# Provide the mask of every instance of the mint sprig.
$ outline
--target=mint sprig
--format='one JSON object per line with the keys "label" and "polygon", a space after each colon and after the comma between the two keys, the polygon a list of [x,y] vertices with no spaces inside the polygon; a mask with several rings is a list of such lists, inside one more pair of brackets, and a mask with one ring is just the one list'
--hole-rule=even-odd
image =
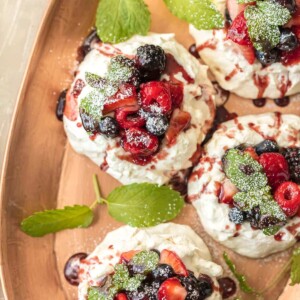
{"label": "mint sprig", "polygon": [[192,1],[188,0],[163,0],[171,12],[173,14],[179,18],[184,20],[190,23],[200,30],[200,29],[204,30],[215,29],[224,27],[224,19],[221,13],[217,9],[215,5],[209,0],[196,0]]}
{"label": "mint sprig", "polygon": [[50,233],[54,233],[62,230],[74,228],[86,228],[92,223],[93,217],[92,209],[98,204],[107,204],[109,213],[114,219],[135,227],[148,227],[157,225],[161,223],[169,221],[176,217],[180,212],[184,205],[184,201],[180,194],[166,186],[160,186],[153,184],[145,183],[128,185],[117,188],[110,193],[106,199],[102,198],[98,181],[96,174],[93,179],[96,196],[96,201],[90,207],[77,205],[60,209],[47,210],[35,213],[22,221],[21,228],[25,233],[33,237],[39,237]]}
{"label": "mint sprig", "polygon": [[291,261],[291,271],[290,275],[291,279],[291,286],[295,285],[300,283],[300,248],[296,248],[293,252],[293,253]]}
{"label": "mint sprig", "polygon": [[137,34],[146,35],[150,27],[150,13],[143,0],[100,0],[97,11],[96,18],[96,23],[97,33],[103,42],[116,43],[122,42]]}

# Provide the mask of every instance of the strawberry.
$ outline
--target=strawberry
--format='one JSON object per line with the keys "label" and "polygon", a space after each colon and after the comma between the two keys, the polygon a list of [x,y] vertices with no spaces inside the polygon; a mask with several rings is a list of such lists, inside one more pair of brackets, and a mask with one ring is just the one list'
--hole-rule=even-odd
{"label": "strawberry", "polygon": [[174,278],[170,278],[163,282],[158,291],[157,298],[159,300],[182,300],[186,299],[187,293],[186,289],[182,286],[178,278],[172,277]]}
{"label": "strawberry", "polygon": [[169,145],[173,144],[176,140],[176,139],[180,132],[188,127],[190,123],[191,119],[191,115],[187,112],[182,111],[179,109],[175,109],[170,120],[170,124],[165,136],[167,140]]}
{"label": "strawberry", "polygon": [[141,85],[140,96],[142,108],[146,111],[157,113],[168,114],[172,111],[172,102],[169,84],[164,82],[156,81],[152,81]]}
{"label": "strawberry", "polygon": [[226,179],[221,187],[219,198],[220,203],[229,204],[233,204],[233,197],[238,191],[237,187],[228,179]]}
{"label": "strawberry", "polygon": [[244,11],[247,5],[248,4],[240,4],[236,1],[238,0],[226,0],[226,4],[231,20],[234,20],[237,16],[238,15],[243,11]]}
{"label": "strawberry", "polygon": [[127,294],[121,293],[120,293],[116,295],[114,299],[115,300],[127,300],[128,299],[126,295]]}
{"label": "strawberry", "polygon": [[248,62],[248,63],[252,65],[253,64],[254,64],[256,58],[255,53],[254,47],[249,45],[249,46],[238,45],[240,51]]}
{"label": "strawberry", "polygon": [[269,184],[273,190],[276,190],[279,185],[284,182],[289,180],[290,176],[289,171],[289,167],[287,162],[283,155],[279,153],[274,153],[270,152],[272,153],[264,153],[260,155],[259,159],[259,163],[262,165],[268,179]]}
{"label": "strawberry", "polygon": [[291,29],[300,41],[300,23],[299,26],[293,26]]}
{"label": "strawberry", "polygon": [[142,127],[145,125],[146,121],[142,116],[138,114],[139,107],[140,106],[136,105],[134,106],[130,106],[119,108],[117,109],[115,113],[115,117],[118,122],[122,128],[127,129],[133,127]]}
{"label": "strawberry", "polygon": [[133,257],[136,254],[140,252],[140,250],[130,250],[132,251],[124,252],[122,253],[120,257],[120,263],[125,263],[125,264],[129,262]]}
{"label": "strawberry", "polygon": [[227,38],[240,45],[247,46],[252,46],[252,43],[250,38],[246,21],[243,10],[233,21],[229,29],[227,34]]}
{"label": "strawberry", "polygon": [[167,264],[171,266],[176,274],[186,276],[188,276],[188,272],[184,264],[181,260],[177,255],[177,254],[169,250],[165,249],[161,252],[160,259],[160,264]]}
{"label": "strawberry", "polygon": [[296,183],[288,181],[281,184],[280,185],[276,190],[274,196],[275,199],[286,215],[286,216],[291,217],[297,214],[298,211],[300,206],[300,188]]}
{"label": "strawberry", "polygon": [[135,127],[131,127],[125,131],[125,134],[122,139],[122,144],[125,151],[129,152],[133,155],[144,156],[148,156],[153,154],[158,150],[159,142],[158,138],[155,136],[149,133],[145,130],[140,128]]}
{"label": "strawberry", "polygon": [[114,95],[110,97],[105,101],[103,109],[103,113],[104,115],[117,109],[117,108],[121,108],[126,106],[130,106],[137,105],[137,96],[135,86],[130,84],[123,84],[119,86],[119,90]]}
{"label": "strawberry", "polygon": [[249,154],[254,160],[259,161],[259,157],[256,152],[254,148],[252,147],[247,147],[244,151],[244,152]]}
{"label": "strawberry", "polygon": [[183,94],[183,85],[179,83],[175,84],[170,82],[169,85],[171,95],[173,106],[173,108],[180,108],[181,104],[182,104],[184,95]]}
{"label": "strawberry", "polygon": [[286,26],[289,27],[296,26],[294,25],[299,26],[300,24],[300,3],[297,3],[296,11],[295,12],[292,17],[292,18],[288,23]]}

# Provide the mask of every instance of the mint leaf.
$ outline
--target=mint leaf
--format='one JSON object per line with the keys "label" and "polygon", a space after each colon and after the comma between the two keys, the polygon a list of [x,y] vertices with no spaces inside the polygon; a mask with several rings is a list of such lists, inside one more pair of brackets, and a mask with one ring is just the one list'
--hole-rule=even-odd
{"label": "mint leaf", "polygon": [[132,264],[138,266],[140,266],[143,271],[143,273],[147,273],[150,272],[156,268],[158,264],[160,259],[158,254],[156,252],[152,251],[142,251],[138,253],[132,258]]}
{"label": "mint leaf", "polygon": [[88,300],[108,300],[108,298],[100,292],[100,291],[98,287],[90,287],[88,290]]}
{"label": "mint leaf", "polygon": [[96,74],[90,73],[91,72],[86,72],[85,75],[85,79],[88,84],[89,85],[94,88],[101,89],[101,90],[104,89],[107,83],[107,81],[103,78]]}
{"label": "mint leaf", "polygon": [[215,5],[209,0],[192,0],[194,1],[186,0],[163,0],[171,12],[177,17],[190,23],[200,30],[202,29],[205,30],[220,28],[224,27],[224,20],[222,15],[217,9]]}
{"label": "mint leaf", "polygon": [[96,19],[96,23],[97,33],[103,42],[117,43],[124,41],[136,34],[146,35],[150,27],[150,13],[143,0],[100,0],[97,10]]}
{"label": "mint leaf", "polygon": [[223,254],[223,257],[227,265],[237,280],[238,280],[240,288],[243,292],[248,293],[248,294],[255,293],[254,289],[248,284],[246,279],[245,276],[237,272],[235,264],[231,261],[227,253],[225,251]]}
{"label": "mint leaf", "polygon": [[300,248],[296,248],[293,252],[292,258],[291,271],[290,277],[291,279],[291,285],[299,284],[300,282]]}
{"label": "mint leaf", "polygon": [[263,229],[263,233],[268,236],[270,236],[274,235],[280,230],[281,226],[273,226]]}
{"label": "mint leaf", "polygon": [[71,207],[67,206],[63,209],[59,209],[47,210],[40,212],[35,213],[22,221],[21,226],[22,231],[29,235],[33,237],[40,237],[45,235],[49,233],[54,233],[65,229],[80,228],[86,228],[92,223],[93,219],[93,214],[90,208],[86,206],[75,205]]}
{"label": "mint leaf", "polygon": [[134,184],[118,187],[111,193],[109,195],[107,199],[107,203],[110,215],[117,220],[134,227],[147,227],[156,225],[170,220],[176,217],[179,213],[184,205],[184,201],[180,194],[166,186],[162,186],[146,183],[142,183],[140,184]]}

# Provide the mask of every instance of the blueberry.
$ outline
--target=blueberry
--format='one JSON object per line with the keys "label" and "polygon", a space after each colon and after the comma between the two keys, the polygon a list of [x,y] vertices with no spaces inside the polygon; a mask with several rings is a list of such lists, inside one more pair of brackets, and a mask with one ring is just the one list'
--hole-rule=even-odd
{"label": "blueberry", "polygon": [[156,269],[152,271],[152,277],[158,280],[163,281],[174,276],[175,274],[173,269],[170,265],[164,264],[160,264]]}
{"label": "blueberry", "polygon": [[109,116],[102,118],[99,123],[99,128],[100,132],[109,137],[113,138],[117,136],[119,131],[119,126],[116,120],[113,118]]}
{"label": "blueberry", "polygon": [[97,121],[91,116],[87,113],[86,113],[84,109],[80,108],[79,110],[82,123],[82,124],[84,128],[87,132],[98,132],[99,130],[99,125]]}
{"label": "blueberry", "polygon": [[291,13],[294,13],[296,10],[296,6],[297,8],[295,0],[272,0],[275,2],[283,6],[288,9]]}
{"label": "blueberry", "polygon": [[281,30],[280,41],[277,47],[279,49],[282,51],[291,51],[295,49],[298,45],[298,38],[290,29],[284,28],[282,29]]}
{"label": "blueberry", "polygon": [[245,215],[239,208],[235,207],[234,207],[230,209],[228,216],[229,216],[229,220],[234,223],[237,224],[242,224],[245,220]]}
{"label": "blueberry", "polygon": [[141,46],[137,49],[136,64],[140,71],[142,77],[144,81],[158,80],[160,76],[164,70],[166,66],[166,56],[164,51],[161,47],[147,44],[148,45]]}
{"label": "blueberry", "polygon": [[213,283],[210,277],[206,275],[201,275],[198,279],[198,281],[197,286],[200,294],[202,298],[199,299],[205,299],[210,296],[213,292]]}
{"label": "blueberry", "polygon": [[258,155],[260,155],[264,153],[275,152],[279,152],[279,148],[276,142],[272,140],[265,140],[255,146],[255,150]]}
{"label": "blueberry", "polygon": [[278,49],[275,48],[267,52],[256,51],[256,56],[259,61],[260,61],[263,66],[268,66],[274,63],[279,62],[280,58],[280,53]]}
{"label": "blueberry", "polygon": [[146,129],[151,133],[157,136],[162,136],[167,131],[169,124],[168,120],[165,116],[159,115],[151,115],[153,116],[149,116],[146,122]]}

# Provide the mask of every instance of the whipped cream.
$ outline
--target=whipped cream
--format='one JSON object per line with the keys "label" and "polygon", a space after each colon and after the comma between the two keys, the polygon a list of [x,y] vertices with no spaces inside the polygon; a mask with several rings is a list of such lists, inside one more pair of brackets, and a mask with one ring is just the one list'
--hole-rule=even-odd
{"label": "whipped cream", "polygon": [[[162,142],[161,149],[153,158],[151,162],[144,166],[137,165],[129,161],[121,158],[128,155],[120,145],[120,138],[109,139],[104,136],[99,134],[92,140],[82,126],[77,125],[82,123],[79,114],[75,121],[71,121],[64,116],[64,125],[66,133],[73,148],[78,152],[87,156],[98,165],[106,169],[107,172],[124,184],[129,184],[135,182],[145,182],[156,183],[161,185],[166,183],[181,170],[187,169],[193,165],[191,159],[197,150],[197,146],[202,142],[212,122],[215,112],[214,90],[207,76],[207,67],[200,64],[185,48],[175,41],[173,34],[151,34],[148,36],[135,36],[126,42],[112,46],[104,44],[96,44],[80,65],[75,79],[70,89],[72,89],[76,80],[81,78],[85,83],[85,72],[89,72],[94,73],[100,76],[105,76],[113,53],[124,54],[130,56],[135,55],[138,47],[147,44],[153,44],[161,46],[167,53],[171,54],[193,80],[193,83],[185,81],[181,72],[175,74],[176,79],[181,81],[184,86],[184,97],[182,106],[182,110],[191,114],[191,125],[188,130],[180,132],[174,145],[170,146],[166,146],[166,141]],[[82,100],[92,89],[86,84],[78,98],[78,107]],[[162,75],[162,79],[169,79],[167,75]]]}
{"label": "whipped cream", "polygon": [[257,258],[264,257],[276,252],[284,250],[290,247],[296,243],[295,237],[300,230],[300,218],[296,217],[289,219],[288,223],[280,229],[281,240],[277,241],[273,236],[267,236],[260,230],[253,230],[248,222],[243,223],[240,227],[229,221],[228,213],[230,209],[229,205],[225,204],[219,203],[219,196],[220,188],[226,177],[222,169],[222,164],[221,160],[226,150],[237,146],[243,144],[255,145],[267,138],[273,139],[282,147],[300,147],[300,117],[293,115],[281,115],[278,113],[266,113],[268,114],[251,115],[239,117],[234,120],[223,123],[204,148],[204,154],[195,168],[189,180],[188,187],[188,197],[196,209],[202,223],[206,231],[217,241],[240,254],[250,257]]}
{"label": "whipped cream", "polygon": [[[246,98],[278,98],[295,94],[300,92],[300,64],[286,66],[281,63],[275,63],[267,67],[263,67],[261,63],[256,59],[251,66],[242,53],[238,45],[226,37],[226,29],[212,30],[198,30],[191,24],[190,31],[196,42],[201,58],[209,67],[218,82],[223,88],[240,96]],[[215,3],[220,11],[224,13],[226,6],[224,0],[214,0]]]}
{"label": "whipped cream", "polygon": [[[133,250],[145,250],[156,249],[160,251],[167,249],[176,252],[188,269],[194,272],[196,277],[201,274],[205,274],[211,277],[217,287],[216,277],[221,276],[223,271],[221,267],[211,261],[211,256],[207,247],[203,241],[189,226],[170,223],[166,223],[154,227],[143,229],[139,229],[128,226],[124,226],[109,233],[90,255],[80,264],[80,277],[82,281],[79,285],[78,290],[79,300],[85,300],[86,298],[89,286],[95,285],[105,276],[114,272],[114,266],[119,262],[121,253]],[[219,292],[215,291],[207,300],[218,300],[222,298]]]}

